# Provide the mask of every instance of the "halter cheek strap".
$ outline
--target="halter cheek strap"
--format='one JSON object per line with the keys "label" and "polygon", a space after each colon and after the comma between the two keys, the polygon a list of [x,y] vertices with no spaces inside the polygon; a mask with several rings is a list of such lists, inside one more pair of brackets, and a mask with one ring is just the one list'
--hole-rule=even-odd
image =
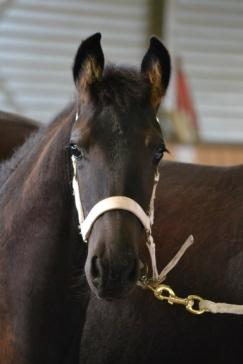
{"label": "halter cheek strap", "polygon": [[73,171],[73,178],[72,182],[73,192],[75,200],[76,209],[78,213],[78,218],[80,226],[79,226],[81,229],[81,225],[84,220],[83,208],[82,207],[80,195],[78,182],[77,177],[77,168],[76,161],[74,156],[72,156],[71,159],[72,159]]}

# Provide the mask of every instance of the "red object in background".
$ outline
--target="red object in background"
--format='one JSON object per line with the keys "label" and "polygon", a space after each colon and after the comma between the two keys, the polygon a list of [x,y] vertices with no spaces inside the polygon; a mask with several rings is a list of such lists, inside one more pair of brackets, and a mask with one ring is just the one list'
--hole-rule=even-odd
{"label": "red object in background", "polygon": [[177,111],[182,112],[187,115],[187,116],[190,120],[191,125],[196,131],[198,128],[197,118],[192,99],[190,90],[187,82],[185,73],[183,71],[180,60],[179,59],[176,63],[175,89],[176,91],[176,109]]}

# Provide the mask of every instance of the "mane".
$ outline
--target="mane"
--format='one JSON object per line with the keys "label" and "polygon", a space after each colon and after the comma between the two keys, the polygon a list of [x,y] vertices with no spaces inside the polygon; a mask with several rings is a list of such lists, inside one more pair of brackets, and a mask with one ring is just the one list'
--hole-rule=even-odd
{"label": "mane", "polygon": [[0,166],[0,186],[3,186],[4,183],[15,169],[16,169],[20,162],[24,159],[26,155],[31,149],[31,147],[37,143],[43,133],[43,128],[41,128],[41,129],[36,132],[35,132],[28,138],[27,139],[23,145],[16,149],[16,150],[10,159],[1,163]]}
{"label": "mane", "polygon": [[0,164],[0,191],[4,183],[8,178],[16,169],[21,162],[28,154],[32,152],[36,145],[38,145],[43,136],[45,138],[45,132],[50,129],[55,128],[56,124],[58,124],[62,118],[68,114],[73,108],[73,104],[67,106],[62,112],[57,115],[49,125],[41,127],[38,131],[33,133],[26,141],[23,145],[16,149],[16,150],[12,157],[8,160]]}

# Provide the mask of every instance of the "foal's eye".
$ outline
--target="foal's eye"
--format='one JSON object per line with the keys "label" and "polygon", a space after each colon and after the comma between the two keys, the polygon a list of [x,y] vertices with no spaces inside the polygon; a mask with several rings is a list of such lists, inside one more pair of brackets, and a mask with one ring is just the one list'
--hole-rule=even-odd
{"label": "foal's eye", "polygon": [[78,159],[82,158],[82,154],[81,150],[76,144],[70,143],[69,148],[72,155],[77,159]]}
{"label": "foal's eye", "polygon": [[166,145],[160,145],[155,152],[153,156],[153,159],[154,163],[159,163],[159,162],[162,158],[164,154],[164,152],[168,151],[167,150],[165,146]]}

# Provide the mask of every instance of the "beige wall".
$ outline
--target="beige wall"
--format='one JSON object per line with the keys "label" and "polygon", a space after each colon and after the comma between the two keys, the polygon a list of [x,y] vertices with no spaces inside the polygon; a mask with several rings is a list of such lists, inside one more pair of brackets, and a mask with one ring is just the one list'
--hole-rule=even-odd
{"label": "beige wall", "polygon": [[233,145],[234,146],[226,145],[200,145],[196,146],[175,144],[168,144],[167,147],[171,153],[165,155],[164,159],[175,160],[186,162],[203,164],[228,166],[230,165],[243,164],[243,145],[239,146]]}

